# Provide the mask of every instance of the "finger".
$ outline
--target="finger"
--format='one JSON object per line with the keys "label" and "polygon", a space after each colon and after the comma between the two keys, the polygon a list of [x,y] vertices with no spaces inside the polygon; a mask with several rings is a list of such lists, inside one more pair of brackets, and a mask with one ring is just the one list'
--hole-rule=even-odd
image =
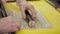
{"label": "finger", "polygon": [[14,19],[14,23],[18,28],[20,25],[20,21],[18,19]]}
{"label": "finger", "polygon": [[18,31],[18,29],[16,25],[14,24],[12,24],[9,30],[13,32]]}
{"label": "finger", "polygon": [[15,26],[19,29],[20,29],[20,23],[18,22],[16,22]]}
{"label": "finger", "polygon": [[24,6],[20,6],[21,12],[24,19],[26,18],[25,9],[25,7]]}
{"label": "finger", "polygon": [[9,28],[6,29],[5,32],[13,32],[18,31],[18,28],[13,25],[10,25]]}
{"label": "finger", "polygon": [[19,30],[17,29],[19,28],[15,27],[12,29],[12,32],[15,32]]}
{"label": "finger", "polygon": [[20,29],[20,22],[16,21],[15,20],[13,24],[12,22],[12,26],[14,26]]}
{"label": "finger", "polygon": [[30,6],[28,7],[31,12],[32,16],[32,18],[34,18],[36,13],[34,7],[32,6]]}

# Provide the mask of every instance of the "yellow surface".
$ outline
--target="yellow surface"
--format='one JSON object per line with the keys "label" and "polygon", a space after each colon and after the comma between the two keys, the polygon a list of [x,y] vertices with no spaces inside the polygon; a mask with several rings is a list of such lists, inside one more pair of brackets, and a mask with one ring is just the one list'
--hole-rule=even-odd
{"label": "yellow surface", "polygon": [[[43,0],[41,1],[30,1],[30,2],[35,8],[37,10],[41,11],[43,14],[47,19],[47,21],[48,19],[51,24],[52,24],[52,28],[43,28],[31,29],[23,29],[22,31],[22,29],[17,32],[16,34],[60,34],[60,13],[56,10],[50,5],[46,2]],[[5,7],[14,11],[17,11],[18,13],[19,9],[18,7],[17,7],[15,2],[11,2],[13,3],[8,3],[4,4],[7,6]]]}

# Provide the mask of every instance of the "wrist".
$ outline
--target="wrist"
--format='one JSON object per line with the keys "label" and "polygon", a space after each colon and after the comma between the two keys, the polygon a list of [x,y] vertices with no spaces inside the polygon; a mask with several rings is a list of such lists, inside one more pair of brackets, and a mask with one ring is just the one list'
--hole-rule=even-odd
{"label": "wrist", "polygon": [[25,2],[27,1],[25,0],[19,0],[20,3]]}
{"label": "wrist", "polygon": [[18,5],[25,4],[28,2],[25,0],[18,0],[16,1]]}

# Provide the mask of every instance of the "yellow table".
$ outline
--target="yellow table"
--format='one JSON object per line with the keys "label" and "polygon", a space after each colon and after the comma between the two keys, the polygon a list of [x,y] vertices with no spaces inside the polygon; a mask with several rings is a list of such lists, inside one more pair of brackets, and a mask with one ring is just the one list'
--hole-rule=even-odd
{"label": "yellow table", "polygon": [[[41,11],[45,17],[49,20],[52,25],[52,28],[43,28],[31,29],[23,29],[22,31],[22,29],[19,31],[15,33],[18,34],[60,34],[60,13],[56,10],[50,5],[46,2],[43,0],[39,0],[41,1],[30,1],[30,2],[35,8],[37,10]],[[17,7],[15,2],[10,2],[12,3],[5,3],[5,7],[11,10],[15,11],[19,11],[18,5]]]}

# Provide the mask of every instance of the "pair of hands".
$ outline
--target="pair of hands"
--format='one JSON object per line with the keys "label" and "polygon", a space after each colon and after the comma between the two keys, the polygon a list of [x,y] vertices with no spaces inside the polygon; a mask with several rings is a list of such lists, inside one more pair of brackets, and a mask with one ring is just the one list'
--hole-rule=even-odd
{"label": "pair of hands", "polygon": [[[0,20],[0,33],[3,32],[13,32],[18,30],[19,29],[19,25],[20,25],[19,21],[14,18],[10,16],[3,18]],[[32,18],[36,17],[35,16],[35,10],[33,6],[27,2],[24,4],[23,3],[19,5],[21,10],[21,12],[23,16],[24,20],[26,18],[25,11],[27,9],[29,9],[30,10],[32,14]]]}

